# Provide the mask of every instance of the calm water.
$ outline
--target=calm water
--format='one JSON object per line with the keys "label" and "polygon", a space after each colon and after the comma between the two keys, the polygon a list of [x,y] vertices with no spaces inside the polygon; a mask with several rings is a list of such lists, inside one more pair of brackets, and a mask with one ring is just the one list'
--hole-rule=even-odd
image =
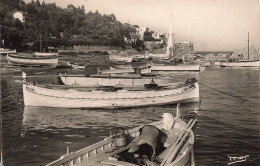
{"label": "calm water", "polygon": [[[131,128],[146,123],[161,119],[161,115],[165,112],[175,113],[175,105],[160,107],[153,107],[129,109],[117,110],[94,110],[24,107],[23,102],[22,85],[15,80],[21,80],[21,72],[16,73],[2,73],[1,82],[3,130],[3,153],[5,166],[39,166],[44,165],[58,158],[66,153],[67,145],[72,152],[103,139],[107,136],[114,127],[123,126],[126,128]],[[199,74],[164,73],[164,75],[172,77],[177,81],[184,81],[189,77],[195,77],[203,84],[222,91],[249,100],[245,102],[239,99],[214,91],[200,85],[201,104],[181,104],[181,116],[187,120],[196,117],[198,121],[194,128],[195,138],[195,161],[197,166],[218,165],[227,165],[230,161],[228,156],[238,157],[249,155],[246,162],[241,162],[240,165],[258,165],[260,156],[259,133],[260,119],[259,115],[260,107],[260,92],[259,69],[248,69],[208,68]],[[59,70],[51,71],[35,71],[34,75],[44,75],[47,77],[37,77],[28,79],[43,82],[56,82],[56,74]]]}

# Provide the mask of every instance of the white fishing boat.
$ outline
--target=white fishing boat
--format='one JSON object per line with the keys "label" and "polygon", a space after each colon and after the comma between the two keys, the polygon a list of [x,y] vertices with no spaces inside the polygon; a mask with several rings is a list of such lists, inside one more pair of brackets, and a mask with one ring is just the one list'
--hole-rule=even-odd
{"label": "white fishing boat", "polygon": [[123,56],[115,55],[110,55],[109,58],[110,61],[117,62],[132,62],[132,57]]}
{"label": "white fishing boat", "polygon": [[220,62],[220,66],[223,67],[260,67],[260,60],[250,60],[249,45],[249,32],[248,35],[248,55],[247,59],[241,60],[232,61]]}
{"label": "white fishing boat", "polygon": [[41,56],[45,57],[52,56],[57,56],[60,54],[57,52],[35,52],[35,54],[34,52],[35,56]]}
{"label": "white fishing boat", "polygon": [[21,66],[32,66],[45,67],[54,68],[56,67],[58,62],[58,58],[57,56],[39,57],[31,57],[19,55],[11,54],[9,55],[7,55],[8,63],[12,65]]}
{"label": "white fishing boat", "polygon": [[4,48],[0,48],[0,54],[15,54],[16,53],[16,49],[10,49]]}
{"label": "white fishing boat", "polygon": [[125,86],[121,85],[115,86],[89,86],[85,87],[79,86],[45,85],[35,85],[25,82],[24,81],[23,87],[24,105],[35,106],[57,107],[72,108],[115,108],[132,107],[153,106],[169,104],[180,102],[199,102],[199,85],[196,79],[191,79],[184,84],[180,84],[171,86],[160,86],[154,83],[146,84],[139,86]]}
{"label": "white fishing boat", "polygon": [[192,130],[193,127],[196,122],[196,119],[192,119],[187,123],[180,118],[179,109],[177,106],[176,116],[174,117],[169,113],[163,113],[163,120],[150,123],[151,124],[145,124],[129,130],[125,130],[122,128],[117,128],[115,134],[105,138],[104,140],[74,152],[72,152],[62,156],[58,159],[46,165],[47,166],[58,166],[62,165],[79,166],[136,166],[141,165],[154,166],[158,165],[163,166],[188,166],[186,165],[195,166],[193,147],[194,143],[194,134]]}
{"label": "white fishing boat", "polygon": [[220,66],[223,67],[260,67],[260,61],[258,60],[238,60],[240,61],[225,62],[220,62]]}
{"label": "white fishing boat", "polygon": [[144,67],[140,68],[136,69],[138,68],[135,69],[131,67],[129,68],[115,68],[113,66],[111,70],[104,70],[100,71],[100,73],[105,74],[116,74],[131,73],[136,73],[137,71],[143,74],[146,74],[151,73],[151,67]]}
{"label": "white fishing boat", "polygon": [[[151,66],[151,72],[156,71],[198,71],[199,73],[200,69],[200,64],[196,64],[184,63],[181,64],[173,62],[175,56],[174,55],[174,50],[173,27],[172,22],[171,22],[169,30],[166,53],[164,54],[156,54],[152,55],[150,54],[147,56],[151,59],[156,59],[160,61],[154,61],[154,62]],[[166,60],[167,61],[162,61],[162,60]]]}
{"label": "white fishing boat", "polygon": [[167,42],[166,53],[162,54],[157,54],[147,53],[149,54],[145,56],[149,57],[147,58],[150,59],[166,60],[170,60],[172,57],[173,48],[174,44],[173,39],[173,29],[172,20],[171,18],[171,22],[170,24],[168,38]]}
{"label": "white fishing boat", "polygon": [[200,64],[171,64],[173,65],[165,64],[155,64],[151,66],[151,70],[152,72],[155,71],[193,71],[198,72],[202,69],[200,69]]}
{"label": "white fishing boat", "polygon": [[143,74],[106,74],[86,75],[77,75],[59,74],[57,79],[61,80],[64,85],[68,85],[87,86],[93,86],[97,85],[104,86],[127,85],[127,86],[142,85],[151,83],[153,81],[158,84],[161,85],[166,85],[173,84],[173,80],[168,78],[160,78],[153,75],[147,74],[149,75]]}

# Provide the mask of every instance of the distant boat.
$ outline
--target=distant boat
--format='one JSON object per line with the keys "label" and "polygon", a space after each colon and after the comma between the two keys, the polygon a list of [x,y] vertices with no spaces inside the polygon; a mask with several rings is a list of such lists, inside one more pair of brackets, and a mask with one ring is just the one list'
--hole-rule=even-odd
{"label": "distant boat", "polygon": [[154,71],[200,71],[200,64],[189,64],[191,63],[181,64],[173,62],[174,56],[174,50],[173,29],[172,20],[170,25],[169,32],[169,33],[166,52],[165,54],[155,54],[153,55],[149,54],[148,56],[149,58],[147,59],[158,59],[151,65],[151,69],[152,73]]}
{"label": "distant boat", "polygon": [[187,123],[182,120],[179,113],[178,108],[175,118],[169,113],[163,113],[163,120],[157,121],[147,124],[143,124],[140,126],[125,131],[122,127],[118,128],[115,128],[115,134],[105,138],[105,139],[94,144],[74,152],[68,153],[62,156],[58,159],[46,165],[47,166],[58,166],[62,165],[79,166],[89,165],[90,166],[135,166],[139,165],[156,166],[185,166],[189,165],[191,166],[195,165],[193,148],[195,139],[192,129],[197,119],[192,119]]}
{"label": "distant boat", "polygon": [[151,73],[151,67],[148,66],[148,67],[137,68],[135,69],[131,67],[126,67],[116,68],[112,67],[111,70],[103,70],[99,72],[102,74],[116,74],[131,73],[135,73],[139,70],[140,73],[144,74]]}
{"label": "distant boat", "polygon": [[32,57],[18,55],[12,54],[8,55],[7,54],[8,63],[13,65],[20,66],[43,67],[55,68],[56,67],[58,62],[58,58],[57,56],[39,57]]}
{"label": "distant boat", "polygon": [[174,65],[164,64],[155,64],[151,66],[151,70],[152,72],[155,71],[193,71],[197,72],[195,71],[200,71],[200,64],[180,64],[176,65],[172,64]]}
{"label": "distant boat", "polygon": [[75,75],[59,74],[57,79],[61,80],[64,85],[89,86],[98,86],[96,85],[103,86],[114,86],[118,85],[131,86],[148,84],[152,82],[153,81],[158,84],[161,85],[166,85],[173,84],[173,80],[172,79],[160,78],[153,76],[155,75],[135,74],[106,74],[88,75],[90,76],[82,75]]}
{"label": "distant boat", "polygon": [[220,62],[220,66],[223,67],[260,67],[260,60],[250,60],[249,55],[250,55],[249,50],[249,32],[248,35],[248,55],[247,59],[243,60],[232,61]]}
{"label": "distant boat", "polygon": [[172,20],[171,18],[171,22],[170,24],[168,38],[167,42],[166,53],[162,54],[156,54],[148,53],[148,55],[146,55],[148,58],[149,59],[166,60],[171,60],[172,56],[173,48],[174,45],[173,40],[173,25]]}
{"label": "distant boat", "polygon": [[199,102],[199,87],[198,83],[194,80],[185,83],[173,86],[160,86],[154,83],[149,84],[145,84],[142,86],[94,86],[83,87],[55,85],[35,85],[25,82],[23,86],[24,105],[35,106],[55,107],[72,108],[117,108],[134,107],[153,106],[169,104],[180,102],[186,103],[187,102]]}
{"label": "distant boat", "polygon": [[57,52],[35,52],[35,54],[34,52],[35,56],[48,56],[46,57],[51,56],[57,56],[60,54]]}
{"label": "distant boat", "polygon": [[240,61],[226,62],[220,62],[220,66],[223,67],[260,67],[260,61],[258,60],[238,60]]}
{"label": "distant boat", "polygon": [[16,49],[10,49],[4,48],[0,48],[0,54],[15,54],[16,53]]}
{"label": "distant boat", "polygon": [[109,58],[110,61],[117,62],[132,62],[132,57],[123,56],[115,55],[110,55]]}

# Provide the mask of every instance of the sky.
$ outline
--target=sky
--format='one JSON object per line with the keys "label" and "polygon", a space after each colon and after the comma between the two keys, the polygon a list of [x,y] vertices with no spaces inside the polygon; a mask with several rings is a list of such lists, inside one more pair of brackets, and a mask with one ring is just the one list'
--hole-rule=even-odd
{"label": "sky", "polygon": [[[114,14],[119,21],[123,23],[129,23],[133,25],[146,26],[152,30],[167,33],[172,18],[173,22],[174,40],[178,42],[185,41],[190,41],[194,43],[194,49],[203,51],[212,50],[216,51],[225,50],[235,50],[243,48],[247,48],[248,31],[250,35],[250,45],[253,44],[260,48],[260,0],[45,0],[45,3],[51,3],[55,2],[58,6],[65,8],[72,3],[75,7],[84,5],[86,12],[98,10],[100,14]],[[24,0],[28,2],[32,0]]]}

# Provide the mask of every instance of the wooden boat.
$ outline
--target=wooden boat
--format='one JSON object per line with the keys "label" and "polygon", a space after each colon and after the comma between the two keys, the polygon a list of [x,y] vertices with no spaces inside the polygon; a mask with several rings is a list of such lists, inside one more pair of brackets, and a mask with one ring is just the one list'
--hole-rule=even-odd
{"label": "wooden boat", "polygon": [[[170,104],[178,102],[199,102],[199,86],[195,79],[191,79],[184,84],[181,84],[173,86],[160,86],[154,83],[149,84],[145,84],[141,86],[125,86],[121,85],[115,86],[91,86],[83,87],[55,85],[35,85],[25,82],[24,81],[23,88],[24,104],[32,106],[60,107],[71,108],[118,108],[131,107],[154,106],[161,105]],[[23,78],[27,78],[24,75]]]}
{"label": "wooden boat", "polygon": [[[151,65],[151,72],[156,71],[198,71],[199,73],[200,69],[200,65],[198,64],[194,64],[186,63],[180,64],[172,62],[175,56],[174,53],[174,47],[175,43],[173,37],[173,27],[171,22],[169,30],[169,35],[167,45],[166,53],[164,54],[160,54],[150,55],[149,53],[148,57],[151,59],[155,59],[160,60],[155,62]],[[167,60],[168,61],[163,61],[163,60]]]}
{"label": "wooden boat", "polygon": [[57,56],[39,57],[31,57],[18,55],[12,54],[8,55],[7,54],[8,63],[13,65],[22,66],[32,66],[45,67],[54,68],[56,67],[58,62],[58,58]]}
{"label": "wooden boat", "polygon": [[59,165],[82,166],[129,166],[145,165],[152,166],[160,165],[163,166],[174,166],[195,165],[194,160],[193,146],[194,142],[194,134],[192,129],[197,120],[191,119],[187,125],[180,117],[178,111],[177,112],[175,118],[169,113],[164,113],[162,121],[158,121],[145,125],[140,126],[126,131],[124,130],[120,133],[116,133],[113,135],[108,137],[101,141],[74,152],[62,156],[58,159],[46,165],[47,166],[61,166]]}
{"label": "wooden boat", "polygon": [[132,57],[120,56],[114,55],[110,55],[109,57],[110,61],[117,62],[132,62]]}
{"label": "wooden boat", "polygon": [[220,66],[223,67],[260,67],[260,60],[250,60],[249,45],[249,32],[248,34],[248,55],[247,59],[234,61],[220,62]]}
{"label": "wooden boat", "polygon": [[131,74],[125,73],[127,74],[106,74],[86,75],[77,75],[59,74],[57,79],[61,80],[64,85],[68,85],[89,86],[93,86],[97,85],[102,86],[107,86],[124,85],[126,86],[142,85],[151,83],[152,80],[156,83],[160,85],[168,85],[172,83],[173,81],[172,79],[164,78],[159,78],[154,75],[148,74],[149,75],[143,74]]}
{"label": "wooden boat", "polygon": [[151,67],[146,67],[137,69],[131,68],[133,67],[129,68],[115,68],[113,66],[111,70],[104,70],[100,71],[100,73],[105,74],[116,74],[131,73],[136,73],[138,69],[139,70],[140,70],[139,72],[144,74],[151,73]]}
{"label": "wooden boat", "polygon": [[220,66],[223,67],[260,67],[260,61],[258,60],[239,60],[241,61],[226,62],[220,62]]}
{"label": "wooden boat", "polygon": [[199,72],[200,70],[200,64],[171,64],[173,65],[165,64],[155,64],[151,66],[151,70],[152,72],[155,71],[195,71]]}
{"label": "wooden boat", "polygon": [[57,52],[35,52],[35,54],[34,52],[35,56],[41,56],[45,57],[52,56],[57,56],[60,54]]}
{"label": "wooden boat", "polygon": [[16,53],[16,49],[12,49],[0,48],[0,54],[15,54]]}

